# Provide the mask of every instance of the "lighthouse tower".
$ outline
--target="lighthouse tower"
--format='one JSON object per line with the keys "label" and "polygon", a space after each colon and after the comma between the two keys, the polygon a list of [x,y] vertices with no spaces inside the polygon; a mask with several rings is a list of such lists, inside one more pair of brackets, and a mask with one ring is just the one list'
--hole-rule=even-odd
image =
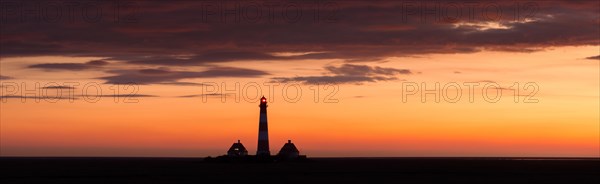
{"label": "lighthouse tower", "polygon": [[260,106],[259,104],[260,109],[259,128],[258,143],[257,150],[257,154],[255,155],[262,157],[266,156],[270,156],[269,145],[268,131],[267,116],[267,101],[265,97],[263,96],[260,101]]}

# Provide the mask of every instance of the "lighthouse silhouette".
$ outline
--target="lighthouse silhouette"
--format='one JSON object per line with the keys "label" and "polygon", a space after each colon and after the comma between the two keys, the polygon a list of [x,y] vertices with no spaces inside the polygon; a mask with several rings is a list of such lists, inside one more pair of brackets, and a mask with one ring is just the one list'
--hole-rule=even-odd
{"label": "lighthouse silhouette", "polygon": [[[263,96],[260,100],[260,112],[259,121],[258,142],[256,156],[249,155],[246,149],[239,140],[231,146],[226,155],[221,156],[217,157],[218,160],[225,161],[244,161],[242,162],[251,161],[267,162],[280,161],[286,161],[295,160],[297,161],[306,160],[306,155],[300,155],[300,153],[296,146],[289,139],[277,154],[273,156],[270,154],[270,150],[268,132],[267,109],[267,99]],[[209,156],[206,161],[210,161],[212,160]]]}
{"label": "lighthouse silhouette", "polygon": [[263,96],[260,101],[260,106],[259,104],[260,110],[259,125],[258,144],[257,149],[257,153],[256,155],[260,157],[268,157],[270,156],[269,143],[268,133],[267,112],[267,101],[265,97]]}

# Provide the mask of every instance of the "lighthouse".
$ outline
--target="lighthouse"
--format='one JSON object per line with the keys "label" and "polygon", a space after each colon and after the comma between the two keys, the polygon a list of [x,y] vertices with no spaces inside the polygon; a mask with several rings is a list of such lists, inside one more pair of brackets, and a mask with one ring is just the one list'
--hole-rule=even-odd
{"label": "lighthouse", "polygon": [[265,97],[263,96],[260,101],[260,106],[259,104],[260,109],[259,126],[258,143],[257,150],[257,154],[255,155],[262,157],[266,156],[270,156],[269,145],[268,131],[267,114],[267,101]]}

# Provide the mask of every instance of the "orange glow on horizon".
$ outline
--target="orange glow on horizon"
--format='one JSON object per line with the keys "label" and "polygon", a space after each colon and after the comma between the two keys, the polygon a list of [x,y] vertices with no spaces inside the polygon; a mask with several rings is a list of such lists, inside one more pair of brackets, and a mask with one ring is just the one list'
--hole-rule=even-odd
{"label": "orange glow on horizon", "polygon": [[[525,53],[484,52],[471,54],[429,55],[425,58],[391,58],[380,66],[412,69],[415,73],[401,76],[403,80],[372,83],[339,85],[339,91],[335,93],[336,103],[326,103],[322,100],[332,91],[321,90],[317,99],[311,85],[300,85],[303,91],[300,100],[295,102],[287,101],[281,94],[282,84],[273,95],[268,93],[266,87],[262,94],[269,99],[269,136],[272,153],[276,153],[287,140],[291,139],[303,154],[316,157],[359,156],[495,156],[598,157],[600,93],[598,61],[577,60],[596,53],[598,46],[583,47],[561,47],[541,52]],[[237,103],[235,95],[227,96],[225,103],[220,96],[208,96],[206,102],[200,97],[185,98],[181,96],[201,93],[201,86],[140,85],[139,93],[153,95],[158,97],[139,97],[137,103],[116,102],[109,96],[91,104],[80,99],[71,102],[63,100],[53,103],[29,99],[24,104],[18,99],[11,98],[0,104],[0,130],[1,156],[159,156],[198,157],[223,155],[232,143],[239,139],[251,153],[256,151],[259,111],[255,104],[268,102],[249,89],[245,95],[255,97],[252,101],[242,97]],[[428,101],[422,104],[420,96],[414,95],[402,102],[402,82],[426,83],[430,88],[437,82],[444,84],[452,82],[475,82],[485,80],[494,81],[507,89],[517,81],[522,89],[527,82],[535,82],[540,88],[535,96],[539,103],[523,103],[524,98],[532,91],[522,91],[516,104],[513,90],[504,90],[501,101],[490,103],[485,101],[482,92],[476,92],[473,104],[467,100],[468,88],[462,89],[463,99],[455,103]],[[72,74],[53,74],[51,79],[43,79],[44,73],[12,69],[22,61],[32,62],[40,57],[3,59],[2,74],[28,79],[11,82],[64,81]],[[308,75],[318,74],[322,71],[288,69],[308,65],[318,68],[325,63],[335,65],[341,62],[307,60],[307,62],[289,64],[257,62],[250,65],[254,68],[267,68],[275,74],[301,73]],[[219,78],[207,80],[189,80],[195,82],[227,83],[232,89],[235,82],[240,82],[242,87],[251,81],[261,85],[270,78]],[[44,57],[45,62],[76,60],[86,60],[80,58]],[[109,86],[101,83],[104,92],[111,93]],[[79,82],[100,82],[91,77],[89,81]],[[93,72],[84,75],[96,76]],[[435,99],[433,94],[426,99]],[[287,88],[291,93],[295,88]]]}

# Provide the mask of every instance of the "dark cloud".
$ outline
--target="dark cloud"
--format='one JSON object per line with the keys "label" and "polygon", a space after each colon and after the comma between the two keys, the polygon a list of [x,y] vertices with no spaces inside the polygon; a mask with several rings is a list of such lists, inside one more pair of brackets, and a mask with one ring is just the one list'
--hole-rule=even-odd
{"label": "dark cloud", "polygon": [[0,76],[0,80],[6,80],[13,79],[15,78],[7,76],[1,75]]}
{"label": "dark cloud", "polygon": [[251,69],[228,67],[212,67],[207,70],[199,72],[191,71],[175,71],[164,68],[154,69],[130,70],[118,70],[110,71],[108,72],[116,75],[99,78],[105,80],[109,84],[123,84],[127,83],[144,84],[188,84],[177,81],[182,79],[205,78],[234,77],[258,77],[270,74],[263,71]]}
{"label": "dark cloud", "polygon": [[584,59],[596,60],[600,60],[600,55],[596,55],[598,56],[593,56],[587,57]]}
{"label": "dark cloud", "polygon": [[331,66],[327,66],[323,68],[328,71],[328,75],[318,76],[308,76],[286,77],[278,77],[272,78],[274,81],[287,83],[288,82],[301,82],[307,84],[346,84],[344,83],[353,84],[362,84],[366,82],[388,81],[393,80],[398,80],[397,75],[404,75],[413,73],[409,70],[405,69],[386,68],[375,66],[375,67],[364,65],[345,64],[339,67]]}
{"label": "dark cloud", "polygon": [[34,68],[50,70],[82,70],[91,68],[88,65],[76,63],[46,63],[44,64],[40,64],[30,65],[29,68]]}
{"label": "dark cloud", "polygon": [[97,69],[100,67],[108,64],[108,62],[101,60],[94,60],[84,63],[50,63],[36,64],[28,66],[28,68],[42,69],[47,70],[67,70],[76,71],[92,69]]}
{"label": "dark cloud", "polygon": [[107,61],[101,60],[94,60],[87,62],[86,65],[99,66],[103,66],[109,64]]}
{"label": "dark cloud", "polygon": [[[434,22],[434,17],[422,17],[418,5],[403,9],[404,4],[411,1],[340,1],[334,1],[336,6],[327,6],[320,9],[322,17],[313,17],[311,1],[298,1],[305,11],[297,22],[289,23],[281,16],[270,19],[266,16],[258,22],[229,19],[222,23],[219,12],[210,17],[203,17],[202,5],[213,1],[137,1],[138,23],[117,24],[112,19],[95,23],[86,23],[81,20],[42,24],[32,23],[14,23],[21,20],[18,15],[5,17],[8,21],[1,27],[0,56],[9,57],[50,55],[71,56],[92,56],[115,59],[138,65],[198,65],[219,62],[259,60],[340,59],[350,62],[361,62],[378,61],[389,56],[407,56],[437,53],[469,53],[491,50],[510,52],[536,52],[550,47],[567,46],[598,45],[599,20],[598,15],[599,7],[597,1],[535,1],[528,3],[537,5],[537,11],[531,16],[523,9],[520,15],[521,21],[515,21],[513,1],[482,1],[477,3],[475,17],[463,16],[458,23]],[[30,67],[43,69],[82,70],[92,68],[95,62],[84,65],[75,63],[61,64],[42,64]],[[497,5],[503,9],[503,16],[486,15],[481,11],[490,10],[489,4]],[[278,56],[271,54],[279,52],[313,53],[294,56]],[[282,8],[276,8],[274,15],[283,15]],[[410,11],[417,11],[414,15],[404,16]],[[432,20],[423,24],[422,20]],[[460,0],[451,3],[461,4]],[[244,5],[248,1],[239,1]]]}

